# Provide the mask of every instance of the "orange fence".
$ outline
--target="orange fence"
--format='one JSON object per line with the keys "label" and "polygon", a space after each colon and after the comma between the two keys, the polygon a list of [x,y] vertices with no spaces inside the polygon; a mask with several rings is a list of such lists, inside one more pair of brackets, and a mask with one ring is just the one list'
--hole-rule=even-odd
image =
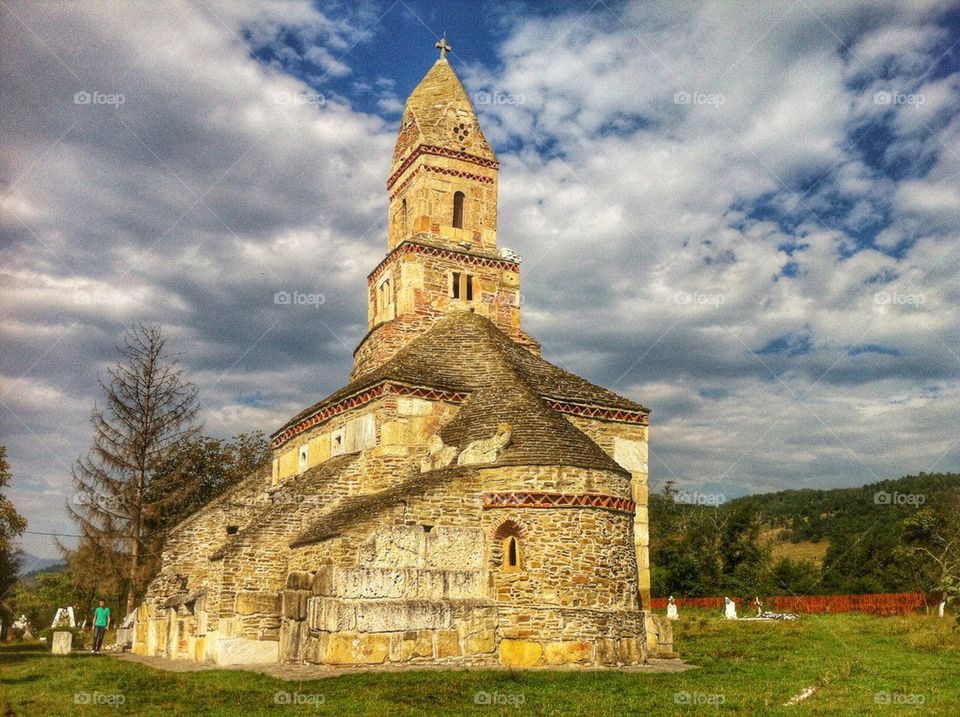
{"label": "orange fence", "polygon": [[[778,596],[763,598],[763,609],[776,612],[811,613],[858,612],[884,616],[888,615],[905,614],[922,610],[928,605],[936,604],[935,596],[931,596],[920,593],[897,593],[891,594],[833,595],[807,596]],[[724,597],[690,598],[675,597],[675,601],[680,609],[684,607],[722,610],[724,605]],[[755,612],[751,599],[731,598],[736,602],[738,611],[743,616],[749,616]],[[653,610],[664,610],[668,602],[666,598],[655,598],[650,602]]]}

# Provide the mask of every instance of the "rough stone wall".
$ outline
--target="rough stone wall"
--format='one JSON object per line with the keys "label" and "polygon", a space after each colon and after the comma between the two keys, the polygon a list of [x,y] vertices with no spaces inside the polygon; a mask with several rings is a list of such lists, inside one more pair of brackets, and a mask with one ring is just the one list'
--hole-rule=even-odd
{"label": "rough stone wall", "polygon": [[[438,227],[438,244],[457,250],[459,242],[469,242],[473,248],[490,253],[496,253],[497,205],[497,169],[454,157],[421,154],[396,180],[391,188],[388,211],[388,248],[391,250],[418,231],[429,231],[432,226]],[[454,192],[464,192],[463,223],[459,229],[453,226]]]}
{"label": "rough stone wall", "polygon": [[[526,347],[531,343],[520,327],[520,270],[471,263],[468,256],[461,253],[436,256],[423,252],[401,252],[394,256],[374,277],[369,286],[369,317],[371,330],[355,351],[355,362],[351,380],[382,365],[412,339],[428,330],[438,318],[449,312],[470,310],[490,319],[506,334]],[[376,322],[385,316],[376,310],[380,277],[383,271],[390,272],[394,303],[390,321]],[[450,288],[451,271],[474,276],[474,299],[452,298]],[[420,238],[435,244],[438,233]]]}
{"label": "rough stone wall", "polygon": [[[274,451],[272,482],[277,485],[301,472],[298,459],[302,447],[308,446],[308,469],[321,465],[335,455],[332,450],[334,436],[343,435],[343,449],[346,454],[378,447],[380,454],[403,456],[409,453],[409,448],[422,447],[441,424],[450,419],[460,407],[450,404],[389,393],[362,406],[346,411],[295,436]],[[372,422],[372,432],[368,437],[365,430],[356,432],[364,439],[357,442],[351,441],[351,426],[365,427],[367,422]],[[375,485],[377,478],[370,478]]]}
{"label": "rough stone wall", "polygon": [[165,543],[160,572],[149,586],[143,602],[138,609],[133,639],[135,652],[201,660],[208,659],[205,635],[210,632],[216,635],[220,613],[218,585],[222,582],[222,563],[208,559],[214,550],[231,539],[231,531],[239,532],[248,529],[269,505],[267,491],[270,481],[269,471],[264,470],[248,478],[176,526]]}
{"label": "rough stone wall", "polygon": [[642,607],[649,610],[651,602],[650,587],[649,531],[648,499],[649,495],[648,427],[634,424],[621,423],[577,416],[565,415],[567,419],[587,435],[624,468],[632,473],[632,498],[636,505],[634,529],[634,540],[638,566],[637,578]]}
{"label": "rough stone wall", "polygon": [[227,528],[233,526],[239,531],[248,527],[269,503],[265,492],[270,478],[265,470],[250,477],[179,524],[171,533],[163,547],[161,571],[148,587],[145,603],[159,604],[176,595],[196,591],[202,591],[219,581],[219,566],[210,562],[209,555],[220,545],[229,540]]}
{"label": "rough stone wall", "polygon": [[292,476],[303,472],[299,458],[303,447],[307,448],[308,461],[305,470],[321,464],[333,457],[372,448],[379,443],[382,423],[396,413],[396,398],[388,394],[355,409],[345,411],[295,436],[274,451],[272,481],[275,486]]}
{"label": "rough stone wall", "polygon": [[[484,508],[481,495],[490,491],[533,490],[630,496],[627,477],[603,471],[544,466],[448,471],[449,479],[391,506],[379,506],[375,515],[361,516],[329,539],[297,548],[290,557],[290,575],[298,575],[299,595],[291,595],[281,634],[281,653],[286,659],[345,664],[394,661],[526,665],[574,662],[614,664],[642,661],[644,653],[642,613],[638,610],[631,516],[602,508]],[[497,531],[507,520],[520,527],[520,570],[505,571]]]}

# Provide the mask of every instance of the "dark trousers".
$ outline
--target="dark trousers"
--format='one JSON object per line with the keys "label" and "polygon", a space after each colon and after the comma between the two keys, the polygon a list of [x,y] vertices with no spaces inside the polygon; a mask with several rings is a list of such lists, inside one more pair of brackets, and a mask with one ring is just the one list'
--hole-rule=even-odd
{"label": "dark trousers", "polygon": [[100,652],[101,647],[105,633],[107,628],[104,626],[95,626],[94,629],[94,633],[93,648],[94,652]]}

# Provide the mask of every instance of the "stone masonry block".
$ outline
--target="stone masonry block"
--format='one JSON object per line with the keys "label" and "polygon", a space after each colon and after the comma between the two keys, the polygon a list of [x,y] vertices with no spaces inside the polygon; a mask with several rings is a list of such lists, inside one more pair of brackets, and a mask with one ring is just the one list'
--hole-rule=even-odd
{"label": "stone masonry block", "polygon": [[239,592],[236,597],[236,611],[238,615],[269,614],[279,614],[281,605],[279,597],[277,593],[267,592]]}

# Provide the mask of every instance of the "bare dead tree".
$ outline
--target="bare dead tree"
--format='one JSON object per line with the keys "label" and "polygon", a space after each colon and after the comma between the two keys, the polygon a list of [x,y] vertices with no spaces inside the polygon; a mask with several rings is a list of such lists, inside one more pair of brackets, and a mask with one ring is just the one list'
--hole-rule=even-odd
{"label": "bare dead tree", "polygon": [[121,361],[108,371],[109,383],[99,380],[106,398],[105,408],[94,407],[92,418],[94,432],[91,451],[76,462],[73,471],[74,498],[67,503],[70,514],[81,529],[82,541],[89,541],[105,559],[97,568],[127,582],[127,614],[134,609],[144,542],[144,524],[147,515],[160,509],[158,504],[170,496],[149,497],[148,489],[157,469],[187,442],[195,439],[199,432],[196,386],[185,381],[176,356],[165,352],[165,340],[159,327],[139,324],[127,332],[120,347]]}

